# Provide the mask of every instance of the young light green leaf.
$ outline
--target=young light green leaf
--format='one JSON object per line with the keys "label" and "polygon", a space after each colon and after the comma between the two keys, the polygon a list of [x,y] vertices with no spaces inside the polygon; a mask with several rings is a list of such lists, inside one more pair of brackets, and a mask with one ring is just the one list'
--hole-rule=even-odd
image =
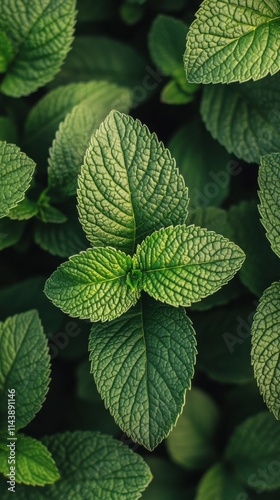
{"label": "young light green leaf", "polygon": [[11,41],[7,35],[4,31],[0,31],[0,73],[4,73],[7,69],[9,63],[12,58],[13,58],[14,54],[13,46]]}
{"label": "young light green leaf", "polygon": [[250,79],[257,80],[264,77],[268,74],[275,74],[280,68],[279,42],[280,20],[280,6],[278,0],[271,0],[263,2],[255,0],[204,0],[189,31],[185,56],[185,66],[188,79],[193,82],[206,84],[211,83],[217,83],[244,82]]}
{"label": "young light green leaf", "polygon": [[175,227],[170,227],[156,231],[145,239],[137,248],[133,261],[133,267],[142,271],[142,289],[156,299],[174,306],[190,306],[192,302],[198,301],[219,289],[231,279],[241,266],[245,258],[243,251],[233,243],[220,235],[199,227],[179,225]]}
{"label": "young light green leaf", "polygon": [[54,255],[61,257],[68,257],[88,248],[88,242],[78,220],[78,216],[76,206],[72,203],[68,203],[62,206],[63,210],[68,220],[62,224],[55,224],[51,223],[47,224],[38,220],[35,227],[35,242],[44,250]]}
{"label": "young light green leaf", "polygon": [[[226,448],[225,457],[234,467],[234,471],[237,478],[245,485],[252,487],[258,487],[259,483],[258,471],[262,470],[267,471],[271,470],[271,466],[274,462],[279,463],[280,436],[279,427],[279,422],[276,421],[273,415],[268,412],[262,412],[249,418],[240,424],[235,430]],[[280,477],[278,472],[269,475],[269,481],[262,481],[262,490],[273,490],[280,487]]]}
{"label": "young light green leaf", "polygon": [[159,15],[153,23],[150,31],[148,40],[150,53],[154,63],[159,67],[163,74],[174,77],[180,69],[183,69],[183,54],[186,42],[187,28],[186,24],[180,20],[164,15]]}
{"label": "young light green leaf", "polygon": [[252,200],[250,201],[245,201],[231,207],[228,212],[228,220],[234,232],[233,240],[243,249],[246,255],[246,260],[240,271],[239,276],[242,282],[251,292],[260,297],[265,289],[274,281],[280,278],[280,260],[271,250],[270,245],[267,239],[263,228],[260,222],[259,214],[256,201]]}
{"label": "young light green leaf", "polygon": [[16,495],[19,500],[45,500],[49,498],[56,500],[76,498],[74,500],[103,500],[107,499],[114,500],[138,500],[153,477],[148,466],[140,455],[135,453],[118,440],[114,439],[110,436],[90,431],[78,431],[58,434],[43,438],[42,441],[50,451],[61,474],[61,478],[52,485],[47,485],[43,488],[37,487],[29,488],[23,485],[16,485]]}
{"label": "young light green leaf", "polygon": [[87,150],[78,183],[78,209],[81,223],[89,241],[94,245],[111,245],[130,254],[134,252],[136,244],[155,229],[172,224],[180,224],[186,220],[188,200],[187,191],[183,179],[178,172],[175,161],[154,134],[150,133],[146,126],[126,115],[113,111],[101,125],[97,132],[92,136],[90,146]]}
{"label": "young light green leaf", "polygon": [[258,306],[254,319],[252,329],[252,361],[255,377],[261,393],[268,407],[274,414],[277,419],[280,419],[280,360],[279,337],[280,311],[280,282],[275,282],[265,291]]}
{"label": "young light green leaf", "polygon": [[201,120],[192,120],[191,122],[177,130],[169,142],[168,147],[175,158],[180,171],[184,178],[189,190],[190,204],[190,211],[200,207],[204,208],[209,205],[214,206],[219,206],[227,196],[229,191],[229,185],[231,176],[235,176],[241,169],[236,162],[231,161],[227,152],[218,142],[213,140],[211,136],[206,130]]}
{"label": "young light green leaf", "polygon": [[201,114],[207,128],[216,139],[231,153],[249,163],[259,163],[260,157],[280,150],[280,123],[279,116],[280,96],[279,92],[280,72],[273,77],[269,76],[263,80],[241,84],[219,85],[208,85],[204,87],[201,105]]}
{"label": "young light green leaf", "polygon": [[6,31],[12,40],[14,51],[14,56],[0,87],[3,93],[14,97],[18,97],[29,94],[50,81],[59,70],[62,65],[71,45],[75,23],[75,0],[44,0],[40,2],[36,0],[17,0],[12,3],[8,0],[2,0],[0,6],[0,28]]}
{"label": "young light green leaf", "polygon": [[217,463],[210,468],[202,477],[199,483],[195,500],[245,500],[249,498],[245,490],[228,471],[223,464]]}
{"label": "young light green leaf", "polygon": [[182,414],[177,421],[176,426],[167,438],[167,448],[173,462],[187,469],[195,470],[204,468],[210,465],[216,457],[216,453],[214,445],[214,441],[219,421],[219,412],[217,407],[213,400],[205,393],[199,389],[193,388],[189,394]]}
{"label": "young light green leaf", "polygon": [[56,89],[50,92],[40,100],[31,110],[28,116],[25,126],[25,148],[28,152],[32,153],[32,157],[38,161],[45,162],[48,152],[60,123],[65,119],[67,114],[71,112],[75,106],[86,102],[90,97],[92,109],[97,113],[102,112],[103,109],[126,109],[130,100],[130,95],[127,89],[122,87],[114,86],[105,81],[91,81],[84,83],[72,83]]}
{"label": "young light green leaf", "polygon": [[17,430],[28,424],[34,417],[41,407],[48,389],[50,377],[50,357],[48,351],[46,338],[37,311],[30,311],[9,318],[4,322],[0,324],[0,413],[2,425],[6,422],[7,416],[7,400],[10,390],[15,389],[16,407],[16,419],[15,423]]}
{"label": "young light green leaf", "polygon": [[[15,446],[16,452],[16,482],[34,486],[42,486],[53,483],[59,479],[60,475],[51,454],[43,443],[37,440],[19,433],[16,436]],[[9,472],[10,474],[10,466],[8,462],[10,450],[7,445],[12,444],[10,440],[6,445],[6,453],[0,449],[0,469],[6,477]]]}
{"label": "young light green leaf", "polygon": [[68,56],[62,69],[51,84],[53,86],[64,85],[71,82],[86,82],[92,80],[102,80],[118,84],[125,87],[129,87],[133,89],[136,85],[141,85],[145,74],[145,60],[136,51],[133,47],[120,41],[105,37],[99,36],[77,36],[74,41],[72,49]]}
{"label": "young light green leaf", "polygon": [[37,215],[38,211],[38,207],[37,203],[27,198],[24,198],[18,205],[11,210],[9,212],[8,217],[13,220],[27,220]]}
{"label": "young light green leaf", "polygon": [[89,144],[91,136],[96,130],[112,108],[127,112],[131,104],[131,94],[129,90],[124,88],[119,87],[114,84],[107,83],[107,92],[111,99],[106,98],[105,102],[100,101],[96,104],[96,97],[94,94],[75,107],[66,117],[63,123],[61,123],[55,139],[49,153],[48,183],[50,187],[54,189],[56,193],[67,196],[76,195],[77,187],[77,178],[83,162],[84,155]]}
{"label": "young light green leaf", "polygon": [[274,252],[280,257],[280,153],[275,153],[261,158],[261,164],[259,170],[259,175],[258,180],[260,188],[259,195],[261,203],[259,207],[259,210],[262,217],[262,222],[267,232],[266,234],[269,241]]}
{"label": "young light green leaf", "polygon": [[132,439],[150,450],[154,449],[169,433],[182,410],[185,399],[186,390],[190,389],[191,381],[194,371],[196,349],[195,334],[191,323],[182,308],[176,309],[154,301],[145,296],[135,307],[120,318],[106,325],[98,324],[92,327],[89,344],[91,367],[99,392],[117,423]]}
{"label": "young light green leaf", "polygon": [[0,218],[8,215],[10,210],[23,200],[26,191],[30,185],[35,168],[35,162],[29,158],[15,145],[4,142],[0,142]]}
{"label": "young light green leaf", "polygon": [[127,276],[132,268],[132,259],[122,252],[110,247],[105,248],[93,248],[73,256],[66,262],[60,265],[47,281],[45,287],[45,292],[48,298],[58,307],[64,312],[75,317],[88,318],[92,321],[100,321],[112,320],[124,313],[133,305],[134,305],[139,297],[139,292],[137,288],[133,289],[129,287],[126,281]]}
{"label": "young light green leaf", "polygon": [[194,94],[189,94],[183,91],[181,87],[175,80],[171,80],[163,89],[161,93],[161,100],[163,103],[170,104],[186,104],[193,101],[195,97]]}
{"label": "young light green leaf", "polygon": [[67,220],[67,216],[66,218],[65,214],[55,207],[51,206],[47,204],[45,205],[41,205],[41,207],[39,203],[38,208],[38,219],[45,223],[56,224],[60,224],[58,225],[65,223]]}
{"label": "young light green leaf", "polygon": [[24,231],[25,227],[25,223],[22,221],[14,221],[6,217],[1,219],[0,220],[0,250],[7,248],[14,245],[19,242]]}

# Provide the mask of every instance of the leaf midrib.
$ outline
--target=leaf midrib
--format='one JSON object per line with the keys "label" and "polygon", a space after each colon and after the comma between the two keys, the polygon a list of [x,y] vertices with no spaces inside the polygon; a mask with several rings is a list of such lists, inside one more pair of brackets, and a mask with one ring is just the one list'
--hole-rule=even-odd
{"label": "leaf midrib", "polygon": [[[194,263],[190,263],[190,262],[186,264],[172,266],[159,268],[149,269],[146,270],[142,269],[140,270],[144,273],[149,273],[153,272],[170,270],[175,269],[179,269],[187,267],[195,267],[200,266],[206,264],[216,264],[220,262],[226,260],[224,259],[221,259],[217,260],[212,260]],[[233,257],[229,259],[228,260],[228,261],[232,261],[239,260],[243,257],[241,256],[239,257]]]}

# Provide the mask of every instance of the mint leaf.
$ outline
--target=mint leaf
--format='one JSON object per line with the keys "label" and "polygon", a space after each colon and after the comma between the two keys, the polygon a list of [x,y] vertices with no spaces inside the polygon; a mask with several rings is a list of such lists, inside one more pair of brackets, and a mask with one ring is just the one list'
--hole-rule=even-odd
{"label": "mint leaf", "polygon": [[122,86],[133,88],[141,84],[145,75],[145,61],[132,46],[108,37],[96,36],[76,36],[72,48],[66,59],[64,66],[51,85],[53,86],[64,85],[71,82],[86,82],[92,80],[101,80],[118,84]]}
{"label": "mint leaf", "polygon": [[1,219],[0,220],[0,251],[4,249],[14,245],[19,242],[24,231],[25,227],[25,223],[22,221],[14,221],[6,217]]}
{"label": "mint leaf", "polygon": [[196,500],[246,500],[249,498],[243,487],[231,475],[223,464],[217,463],[210,468],[202,477],[198,485]]}
{"label": "mint leaf", "polygon": [[[16,450],[16,482],[36,486],[43,486],[47,484],[51,484],[58,480],[60,476],[58,470],[50,453],[44,444],[37,440],[22,434],[16,434],[15,448]],[[10,474],[10,467],[8,464],[9,455],[10,451],[5,441],[6,449],[4,453],[0,448],[0,468],[6,477],[9,472]],[[11,440],[7,443],[10,444]]]}
{"label": "mint leaf", "polygon": [[172,461],[184,468],[192,470],[204,468],[211,464],[216,455],[214,444],[214,440],[219,421],[219,412],[217,407],[213,400],[205,393],[199,389],[193,388],[188,395],[184,409],[177,422],[175,427],[167,438],[167,449],[172,459]]}
{"label": "mint leaf", "polygon": [[259,2],[259,0],[231,0],[230,4],[227,0],[204,0],[188,33],[187,46],[185,57],[185,64],[188,80],[198,83],[228,83],[237,81],[244,82],[250,79],[257,80],[264,77],[268,74],[275,74],[280,68],[279,42],[280,20],[280,8],[278,0],[271,0],[267,2]]}
{"label": "mint leaf", "polygon": [[0,73],[2,73],[6,71],[9,63],[13,56],[14,55],[13,46],[10,39],[4,31],[0,31]]}
{"label": "mint leaf", "polygon": [[186,390],[190,388],[191,380],[193,376],[196,350],[195,345],[195,333],[191,323],[182,308],[178,309],[156,302],[147,297],[138,302],[136,307],[114,321],[106,325],[98,324],[93,326],[90,335],[89,347],[92,372],[99,391],[116,422],[132,439],[150,450],[154,449],[168,434],[182,411]]}
{"label": "mint leaf", "polygon": [[38,207],[37,203],[32,201],[27,198],[24,198],[18,205],[9,211],[8,217],[13,220],[27,220],[37,215],[38,211]]}
{"label": "mint leaf", "polygon": [[279,259],[271,250],[270,245],[266,237],[261,223],[259,219],[259,214],[256,201],[252,200],[250,201],[245,201],[231,207],[228,212],[228,220],[234,232],[233,240],[243,249],[246,255],[246,260],[240,271],[239,276],[243,284],[254,294],[260,298],[265,288],[278,279],[280,275],[280,263]]}
{"label": "mint leaf", "polygon": [[280,200],[280,153],[264,156],[266,157],[261,158],[261,165],[259,169],[259,175],[258,180],[260,188],[259,195],[261,203],[259,210],[262,217],[262,222],[267,232],[266,235],[271,244],[271,247],[278,257],[280,257]]}
{"label": "mint leaf", "polygon": [[12,4],[9,0],[2,0],[0,8],[0,28],[7,32],[12,41],[15,54],[0,87],[3,93],[10,96],[17,97],[30,94],[50,81],[60,69],[69,50],[72,41],[75,22],[75,0],[45,0],[41,2],[37,0],[29,0],[28,5],[25,0],[18,0]]}
{"label": "mint leaf", "polygon": [[15,425],[18,430],[28,424],[34,417],[41,407],[48,389],[50,374],[50,357],[48,353],[47,343],[37,311],[30,311],[9,318],[4,322],[0,322],[0,419],[5,429],[7,416],[7,401],[9,390],[15,389],[16,393],[16,420]]}
{"label": "mint leaf", "polygon": [[280,365],[279,342],[280,304],[280,282],[275,282],[264,293],[258,306],[254,319],[252,329],[252,362],[257,383],[268,407],[274,414],[277,419],[280,419]]}
{"label": "mint leaf", "polygon": [[63,211],[68,219],[63,224],[49,223],[47,224],[38,220],[35,227],[35,242],[44,250],[54,255],[61,257],[68,257],[88,248],[88,242],[78,220],[77,210],[73,203],[67,203],[67,206],[63,204]]}
{"label": "mint leaf", "polygon": [[8,215],[10,210],[23,200],[26,191],[30,185],[35,168],[35,163],[22,152],[20,150],[16,145],[4,142],[0,142],[0,218]]}
{"label": "mint leaf", "polygon": [[50,451],[61,474],[61,478],[52,485],[46,485],[43,489],[39,487],[29,488],[23,485],[17,485],[16,489],[17,499],[24,500],[32,498],[43,500],[50,498],[57,500],[64,498],[79,500],[91,499],[102,500],[109,498],[113,500],[136,500],[141,497],[141,492],[147,487],[152,478],[149,468],[141,456],[135,453],[122,443],[107,435],[89,431],[79,431],[75,432],[66,432],[62,434],[57,434],[41,439]]}
{"label": "mint leaf", "polygon": [[90,145],[86,153],[84,162],[78,182],[78,209],[81,223],[89,241],[94,245],[111,245],[130,254],[134,252],[136,244],[156,228],[184,222],[187,214],[188,197],[187,192],[183,179],[178,173],[175,161],[154,134],[150,133],[146,126],[126,115],[112,111],[92,137]]}
{"label": "mint leaf", "polygon": [[175,158],[180,171],[183,176],[189,191],[190,204],[189,207],[190,211],[200,207],[204,208],[208,206],[219,206],[228,195],[229,189],[230,178],[240,171],[239,167],[236,162],[230,161],[230,157],[224,148],[220,146],[218,142],[213,140],[211,136],[206,130],[201,120],[196,119],[176,131],[169,142],[168,147]]}
{"label": "mint leaf", "polygon": [[279,86],[280,78],[280,73],[272,77],[268,77],[264,80],[241,84],[221,85],[208,85],[204,87],[201,105],[201,114],[207,128],[216,139],[231,153],[249,163],[259,163],[260,157],[280,150],[280,124],[278,111],[280,104]]}
{"label": "mint leaf", "polygon": [[139,292],[137,288],[131,289],[126,282],[126,278],[132,267],[132,258],[113,248],[108,247],[106,248],[94,248],[73,256],[66,262],[60,265],[47,281],[45,287],[45,292],[47,296],[56,306],[61,308],[62,311],[75,317],[88,318],[92,321],[102,321],[111,320],[117,317],[134,305],[139,297]]}
{"label": "mint leaf", "polygon": [[[262,412],[249,418],[240,424],[235,430],[226,448],[225,457],[233,466],[236,477],[245,485],[252,487],[259,487],[259,478],[260,470],[269,470],[270,465],[275,461],[278,463],[279,457],[280,441],[279,424],[271,414],[267,412]],[[269,481],[262,481],[262,490],[273,490],[280,487],[280,479],[279,474],[269,474]]]}
{"label": "mint leaf", "polygon": [[180,20],[164,15],[159,15],[153,23],[150,31],[148,40],[150,52],[154,63],[158,66],[163,74],[170,76],[175,77],[178,71],[183,71],[183,54],[186,42],[187,28],[186,24]]}
{"label": "mint leaf", "polygon": [[99,110],[121,106],[125,107],[130,100],[127,89],[111,85],[103,81],[91,81],[84,83],[73,83],[56,89],[48,93],[34,105],[27,118],[25,125],[25,148],[32,153],[32,157],[44,163],[48,154],[48,150],[52,143],[60,123],[65,119],[67,114],[73,110],[74,106],[87,102],[90,97],[92,109]]}
{"label": "mint leaf", "polygon": [[193,101],[195,97],[194,94],[190,93],[189,94],[183,91],[183,90],[180,86],[176,81],[172,80],[164,87],[161,93],[161,100],[163,103],[170,104],[186,104]]}
{"label": "mint leaf", "polygon": [[111,110],[113,108],[128,112],[131,104],[131,94],[129,90],[124,88],[119,87],[113,84],[107,83],[107,92],[110,99],[106,96],[106,100],[97,102],[94,94],[86,99],[80,104],[74,107],[61,124],[49,153],[48,183],[50,187],[54,189],[56,193],[67,196],[75,195],[77,188],[77,177],[80,171],[84,156],[90,141],[90,137]]}
{"label": "mint leaf", "polygon": [[66,222],[67,221],[67,217],[60,210],[55,207],[48,205],[48,203],[40,205],[40,202],[38,205],[38,219],[45,223],[58,224],[62,224]]}
{"label": "mint leaf", "polygon": [[191,226],[187,227],[182,225],[159,230],[146,238],[138,247],[134,259],[134,268],[142,271],[142,288],[157,300],[176,306],[188,306],[219,289],[231,279],[241,266],[245,257],[241,249],[222,236],[198,227]]}

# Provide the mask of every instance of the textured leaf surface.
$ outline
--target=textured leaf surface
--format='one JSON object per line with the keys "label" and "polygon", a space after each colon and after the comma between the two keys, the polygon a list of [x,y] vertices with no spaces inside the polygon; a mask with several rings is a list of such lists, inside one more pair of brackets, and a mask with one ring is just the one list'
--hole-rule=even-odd
{"label": "textured leaf surface", "polygon": [[262,222],[267,232],[267,237],[271,244],[273,250],[280,258],[280,154],[275,153],[261,158],[261,165],[259,169],[259,175],[258,180],[260,188],[259,195],[261,203],[259,210],[262,217]]}
{"label": "textured leaf surface", "polygon": [[31,489],[23,485],[17,485],[16,492],[18,500],[44,500],[48,498],[59,500],[63,498],[79,500],[128,500],[136,500],[141,497],[141,492],[147,487],[152,478],[150,470],[141,456],[135,453],[122,443],[109,436],[89,431],[78,431],[73,433],[68,432],[47,437],[42,440],[52,454],[62,478],[52,485],[48,485],[43,488],[35,487]]}
{"label": "textured leaf surface", "polygon": [[105,325],[99,324],[92,326],[89,345],[92,372],[101,395],[117,423],[133,440],[143,445],[150,450],[154,448],[168,435],[183,407],[186,390],[190,388],[191,380],[193,376],[196,350],[195,345],[195,333],[192,326],[183,309],[176,309],[166,305],[155,302],[146,297],[139,302],[135,308],[129,311],[119,319]]}
{"label": "textured leaf surface", "polygon": [[219,289],[231,279],[241,266],[245,257],[241,249],[222,236],[198,227],[191,226],[187,227],[183,226],[169,227],[155,232],[144,241],[137,249],[134,259],[134,268],[142,270],[142,288],[156,299],[175,306],[188,306]]}
{"label": "textured leaf surface", "polygon": [[67,114],[77,105],[84,103],[90,98],[92,109],[96,110],[108,109],[108,107],[116,107],[127,104],[127,90],[120,87],[111,87],[112,95],[108,91],[108,83],[101,81],[91,81],[84,83],[72,83],[58,88],[50,92],[35,104],[28,115],[25,126],[25,149],[32,154],[32,158],[45,163],[48,152],[60,123],[65,119]]}
{"label": "textured leaf surface", "polygon": [[280,74],[256,82],[250,82],[242,84],[220,85],[208,85],[204,87],[201,105],[201,113],[207,128],[216,139],[230,152],[250,163],[259,163],[260,156],[280,151],[280,124],[279,115],[280,99],[279,90]]}
{"label": "textured leaf surface", "polygon": [[274,281],[280,278],[280,260],[271,250],[269,242],[265,236],[265,232],[261,224],[256,202],[252,200],[250,201],[245,201],[231,207],[228,212],[228,220],[234,231],[233,239],[244,251],[246,255],[246,260],[240,271],[239,276],[242,282],[251,292],[260,297],[265,289]]}
{"label": "textured leaf surface", "polygon": [[5,322],[0,323],[0,413],[2,422],[6,422],[7,414],[7,407],[8,389],[15,389],[16,393],[16,428],[18,429],[28,424],[34,417],[41,407],[48,389],[50,373],[50,358],[48,352],[47,343],[37,311],[31,311],[8,318]]}
{"label": "textured leaf surface", "polygon": [[91,139],[91,143],[86,153],[84,162],[78,182],[78,210],[83,228],[90,242],[94,245],[110,245],[129,253],[134,253],[135,245],[156,228],[173,224],[183,223],[187,215],[188,196],[183,179],[178,173],[175,162],[170,153],[157,138],[155,134],[151,134],[140,122],[118,112],[111,112]]}
{"label": "textured leaf surface", "polygon": [[188,34],[187,48],[185,56],[185,64],[188,79],[193,82],[212,83],[228,83],[237,81],[243,82],[251,78],[257,80],[267,75],[276,73],[280,68],[279,40],[280,24],[280,6],[278,0],[230,0],[204,0],[197,14],[197,18],[192,25]]}
{"label": "textured leaf surface", "polygon": [[0,142],[0,218],[8,215],[9,211],[19,203],[24,197],[26,191],[30,185],[35,168],[35,163],[22,152],[20,150],[16,145],[4,142]]}
{"label": "textured leaf surface", "polygon": [[23,233],[26,224],[22,221],[13,221],[7,217],[0,219],[0,250],[2,250],[18,243]]}
{"label": "textured leaf surface", "polygon": [[117,317],[134,305],[139,297],[139,293],[136,289],[132,290],[126,283],[126,278],[132,267],[132,262],[131,258],[122,252],[118,251],[110,247],[105,248],[93,248],[72,257],[66,262],[60,265],[47,281],[45,287],[45,292],[49,299],[58,307],[71,316],[83,318],[88,318],[92,321],[102,321],[111,320]]}
{"label": "textured leaf surface", "polygon": [[257,383],[268,407],[274,414],[277,419],[280,419],[280,338],[279,334],[280,316],[280,282],[275,282],[264,293],[256,312],[252,328],[252,362]]}
{"label": "textured leaf surface", "polygon": [[38,211],[38,207],[37,203],[32,201],[27,198],[24,198],[20,203],[9,212],[8,217],[13,220],[27,220],[37,215]]}
{"label": "textured leaf surface", "polygon": [[[21,434],[16,434],[16,482],[35,486],[43,486],[47,484],[52,484],[60,478],[59,472],[49,451],[43,443],[28,436]],[[7,452],[3,452],[0,448],[0,468],[6,477],[10,471],[10,467],[8,464],[9,452],[9,448],[6,448]]]}
{"label": "textured leaf surface", "polygon": [[63,85],[72,82],[86,82],[90,80],[104,80],[133,88],[138,85],[142,84],[145,73],[145,60],[136,52],[134,48],[117,40],[105,37],[101,37],[77,36],[74,41],[72,49],[68,56],[62,69],[56,78],[52,83],[52,86]]}
{"label": "textured leaf surface", "polygon": [[[278,465],[279,459],[280,439],[279,422],[275,420],[274,416],[268,412],[262,412],[249,418],[240,424],[235,430],[226,448],[226,459],[233,464],[236,476],[245,485],[254,486],[258,486],[258,471],[262,469],[267,471],[276,470],[271,468],[271,464],[276,462]],[[269,474],[269,481],[262,481],[262,488],[266,490],[273,490],[280,487],[280,478],[279,474],[274,472]]]}
{"label": "textured leaf surface", "polygon": [[77,178],[80,171],[85,153],[90,141],[90,137],[96,130],[112,108],[117,109],[124,112],[128,112],[131,104],[131,95],[130,91],[119,87],[113,84],[107,83],[107,92],[110,99],[106,96],[106,99],[96,102],[96,96],[94,94],[80,104],[74,107],[61,124],[57,133],[50,152],[48,174],[48,178],[49,186],[55,189],[57,193],[68,196],[75,195],[77,188]]}
{"label": "textured leaf surface", "polygon": [[28,0],[16,0],[12,2],[8,0],[2,0],[0,7],[0,28],[4,29],[9,35],[13,44],[15,54],[9,66],[8,71],[1,84],[1,92],[14,97],[18,97],[29,94],[50,81],[59,70],[69,50],[72,41],[75,22],[75,0]]}
{"label": "textured leaf surface", "polygon": [[180,416],[175,427],[167,438],[167,448],[173,462],[184,468],[192,470],[201,469],[205,468],[211,464],[216,455],[214,444],[214,440],[216,433],[219,420],[219,412],[217,407],[213,400],[205,393],[199,389],[193,388],[187,396],[183,412]]}
{"label": "textured leaf surface", "polygon": [[241,485],[230,474],[222,464],[217,463],[210,468],[203,476],[199,483],[195,500],[245,500],[248,498],[247,494]]}

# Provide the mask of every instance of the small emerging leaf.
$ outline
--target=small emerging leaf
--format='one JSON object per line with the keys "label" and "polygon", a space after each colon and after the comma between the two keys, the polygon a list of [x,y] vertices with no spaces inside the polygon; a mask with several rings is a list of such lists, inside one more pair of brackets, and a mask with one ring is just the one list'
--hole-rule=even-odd
{"label": "small emerging leaf", "polygon": [[142,283],[143,289],[156,299],[175,306],[190,306],[192,302],[196,302],[219,289],[231,279],[241,266],[245,257],[243,251],[236,245],[220,235],[202,228],[191,226],[187,227],[183,226],[169,227],[155,232],[144,240],[142,244],[138,246],[134,259],[134,266],[142,271]]}
{"label": "small emerging leaf", "polygon": [[229,473],[224,465],[220,463],[217,463],[210,468],[202,477],[198,485],[197,494],[194,500],[246,500],[249,498],[242,485]]}
{"label": "small emerging leaf", "polygon": [[37,203],[32,201],[27,198],[24,198],[20,203],[9,212],[8,217],[13,220],[27,220],[35,216],[38,212],[38,207]]}

